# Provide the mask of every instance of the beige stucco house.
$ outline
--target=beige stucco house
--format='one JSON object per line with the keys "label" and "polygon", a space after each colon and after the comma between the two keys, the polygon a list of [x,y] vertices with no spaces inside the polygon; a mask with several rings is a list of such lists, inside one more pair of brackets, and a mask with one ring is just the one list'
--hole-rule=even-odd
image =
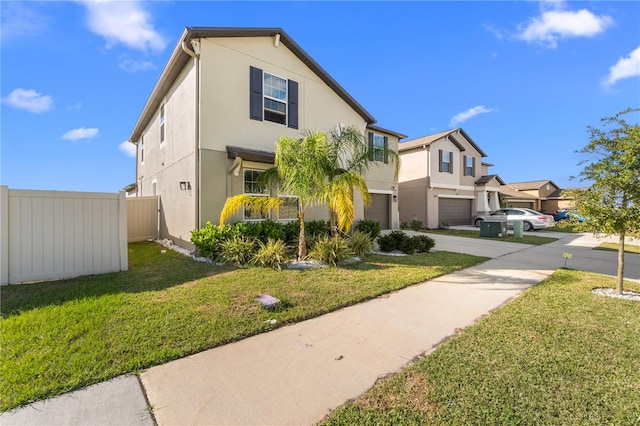
{"label": "beige stucco house", "polygon": [[563,190],[551,180],[540,180],[536,181],[510,183],[503,186],[500,191],[503,198],[508,207],[523,207],[542,212],[552,212],[561,209],[573,207],[573,199],[563,194]]}
{"label": "beige stucco house", "polygon": [[[137,147],[136,178],[136,196],[160,195],[160,235],[188,247],[192,230],[203,226],[208,220],[216,224],[227,197],[238,194],[269,195],[256,181],[257,175],[273,165],[275,143],[281,136],[300,137],[303,130],[329,131],[338,125],[355,126],[361,130],[370,143],[383,150],[396,150],[402,134],[376,126],[376,120],[291,38],[280,28],[206,28],[185,28],[146,103],[129,138]],[[394,166],[387,163],[387,156],[383,155],[365,178],[374,200],[366,209],[359,195],[355,198],[356,220],[370,218],[380,221],[383,228],[398,228],[399,217]],[[286,203],[274,220],[293,220],[297,218],[297,199],[284,196]],[[307,219],[328,219],[328,210],[318,207],[307,213]],[[238,214],[233,220],[263,220],[247,211]]]}
{"label": "beige stucco house", "polygon": [[399,177],[399,205],[400,221],[406,222],[416,219],[422,221],[425,227],[433,229],[444,223],[451,225],[470,225],[474,215],[487,213],[499,209],[499,187],[505,183],[498,175],[488,173],[488,168],[493,165],[481,161],[486,155],[463,129],[459,128],[422,137],[401,143],[399,147],[401,166]]}

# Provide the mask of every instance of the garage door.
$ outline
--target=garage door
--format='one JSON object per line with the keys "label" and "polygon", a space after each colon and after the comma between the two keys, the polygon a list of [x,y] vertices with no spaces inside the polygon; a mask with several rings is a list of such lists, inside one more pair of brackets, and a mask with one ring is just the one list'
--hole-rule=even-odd
{"label": "garage door", "polygon": [[382,229],[390,229],[390,196],[387,194],[371,194],[371,202],[369,206],[365,207],[364,214],[364,219],[374,220],[380,223]]}
{"label": "garage door", "polygon": [[472,200],[467,199],[439,198],[439,224],[445,222],[451,225],[470,225],[472,220],[472,211],[471,213]]}
{"label": "garage door", "polygon": [[525,208],[533,209],[533,202],[508,202],[507,205],[508,207]]}

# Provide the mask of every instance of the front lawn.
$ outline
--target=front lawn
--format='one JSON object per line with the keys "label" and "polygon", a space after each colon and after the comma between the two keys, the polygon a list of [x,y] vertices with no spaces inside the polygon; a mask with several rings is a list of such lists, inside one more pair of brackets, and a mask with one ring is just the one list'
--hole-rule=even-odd
{"label": "front lawn", "polygon": [[[600,245],[594,248],[594,250],[615,251],[616,253],[619,249],[619,243],[601,243]],[[640,254],[640,245],[625,244],[625,248],[624,252],[627,253]]]}
{"label": "front lawn", "polygon": [[[368,256],[364,262],[344,267],[307,270],[236,269],[197,262],[170,250],[163,254],[163,247],[153,243],[136,243],[129,246],[130,271],[58,281],[2,287],[1,292],[2,331],[0,337],[1,356],[0,361],[0,407],[1,411],[105,380],[125,373],[134,372],[197,352],[263,332],[282,325],[307,319],[484,261],[482,257],[444,252],[402,257]],[[269,294],[281,300],[280,308],[270,312],[260,306],[254,299],[263,294]],[[268,322],[271,318],[277,321],[275,327]]]}
{"label": "front lawn", "polygon": [[[640,369],[637,364],[640,351],[640,302],[594,295],[591,290],[597,287],[615,287],[615,279],[597,274],[566,270],[559,270],[546,280],[470,327],[415,364],[381,383],[355,401],[337,410],[326,419],[324,425],[368,424],[387,425],[435,424],[440,425],[542,424],[595,425],[609,424],[632,425],[640,423]],[[640,283],[625,282],[625,288],[640,291]]]}
{"label": "front lawn", "polygon": [[538,245],[546,244],[557,240],[556,238],[546,237],[524,234],[522,238],[515,238],[513,234],[509,234],[503,238],[480,237],[480,232],[475,230],[451,229],[441,230],[437,230],[425,230],[421,232],[471,238],[478,238],[496,241],[521,243],[525,244]]}

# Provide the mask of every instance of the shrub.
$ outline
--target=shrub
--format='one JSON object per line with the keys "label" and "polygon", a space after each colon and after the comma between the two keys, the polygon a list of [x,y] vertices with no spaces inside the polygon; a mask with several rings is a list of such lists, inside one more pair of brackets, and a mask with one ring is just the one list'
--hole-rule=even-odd
{"label": "shrub", "polygon": [[359,221],[355,227],[356,232],[357,231],[368,233],[371,237],[373,241],[380,235],[381,229],[380,223],[374,220],[365,219]]}
{"label": "shrub", "polygon": [[308,236],[325,236],[329,235],[330,226],[328,221],[318,220],[314,220],[312,221],[305,221],[305,238]]}
{"label": "shrub", "polygon": [[444,221],[438,225],[438,229],[441,230],[445,230],[449,229],[450,226],[449,226],[448,222]]}
{"label": "shrub", "polygon": [[427,252],[435,246],[435,241],[427,235],[410,237],[402,231],[392,231],[391,233],[378,237],[377,242],[381,251],[388,252],[399,250],[406,254],[413,254],[416,252]]}
{"label": "shrub", "polygon": [[390,252],[399,249],[403,241],[409,237],[402,231],[392,231],[391,233],[384,235],[379,236],[377,239],[378,245],[380,250],[384,252]]}
{"label": "shrub", "polygon": [[336,264],[354,255],[346,240],[339,236],[331,237],[326,235],[319,238],[317,242],[316,241],[308,255],[314,259],[319,260],[329,265],[336,266]]}
{"label": "shrub", "polygon": [[413,219],[408,223],[408,227],[413,230],[415,231],[419,231],[424,228],[423,223],[423,221],[417,219]]}
{"label": "shrub", "polygon": [[215,260],[219,258],[220,252],[220,244],[224,241],[238,234],[240,227],[235,225],[228,225],[222,228],[217,225],[214,225],[210,222],[206,222],[205,227],[191,231],[191,241],[196,248],[196,254]]}
{"label": "shrub", "polygon": [[281,269],[280,264],[287,261],[287,247],[283,240],[276,240],[269,238],[266,243],[258,240],[258,249],[252,259],[252,263],[264,267],[269,267],[277,270]]}
{"label": "shrub", "polygon": [[244,223],[242,236],[244,235],[260,241],[266,243],[270,238],[276,240],[282,240],[285,238],[284,225],[269,219],[256,222],[250,222]]}
{"label": "shrub", "polygon": [[365,232],[359,231],[354,231],[350,238],[349,243],[351,249],[356,256],[362,257],[372,251],[373,247],[373,240],[369,234]]}
{"label": "shrub", "polygon": [[299,237],[300,225],[299,221],[292,221],[284,224],[283,225],[284,240],[286,244],[292,245],[297,244]]}
{"label": "shrub", "polygon": [[426,253],[430,251],[435,245],[434,239],[430,237],[425,235],[415,236],[410,239],[416,241],[415,247],[417,252],[422,252]]}
{"label": "shrub", "polygon": [[224,262],[233,263],[237,266],[243,266],[248,264],[253,257],[255,248],[255,240],[249,237],[243,236],[233,236],[233,237],[225,240],[220,243],[220,252],[219,256]]}

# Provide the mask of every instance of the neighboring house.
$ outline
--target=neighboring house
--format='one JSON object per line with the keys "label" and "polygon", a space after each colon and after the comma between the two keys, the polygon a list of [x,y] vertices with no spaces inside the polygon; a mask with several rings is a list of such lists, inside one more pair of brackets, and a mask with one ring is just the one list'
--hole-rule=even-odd
{"label": "neighboring house", "polygon": [[563,196],[563,190],[551,180],[541,180],[537,181],[512,183],[502,186],[500,191],[507,207],[520,207],[529,208],[541,212],[551,212],[560,209],[573,207],[573,199],[569,197]]}
{"label": "neighboring house", "polygon": [[[190,248],[190,232],[210,221],[216,224],[227,197],[239,194],[282,196],[286,203],[271,219],[285,221],[297,219],[298,209],[297,199],[286,194],[274,194],[255,181],[261,172],[273,166],[275,143],[281,136],[300,137],[304,130],[329,131],[339,125],[352,125],[361,130],[371,145],[380,148],[380,157],[365,178],[374,201],[366,209],[360,196],[354,197],[356,220],[368,218],[378,220],[384,228],[397,228],[399,224],[394,166],[388,163],[387,150],[397,150],[399,139],[407,136],[374,125],[375,119],[294,41],[280,28],[185,28],[147,101],[129,138],[137,147],[136,178],[137,196],[160,195],[160,236]],[[307,213],[306,219],[329,219],[328,209],[317,207]],[[242,210],[231,221],[252,221],[265,219]]]}
{"label": "neighboring house", "polygon": [[427,228],[437,228],[440,224],[457,225],[470,225],[474,215],[487,213],[499,209],[499,189],[504,183],[500,177],[494,174],[488,175],[488,169],[492,164],[481,162],[486,155],[463,129],[459,128],[426,136],[401,143],[399,149],[401,164],[399,179],[399,199],[400,221],[406,222],[416,219],[422,221]]}

